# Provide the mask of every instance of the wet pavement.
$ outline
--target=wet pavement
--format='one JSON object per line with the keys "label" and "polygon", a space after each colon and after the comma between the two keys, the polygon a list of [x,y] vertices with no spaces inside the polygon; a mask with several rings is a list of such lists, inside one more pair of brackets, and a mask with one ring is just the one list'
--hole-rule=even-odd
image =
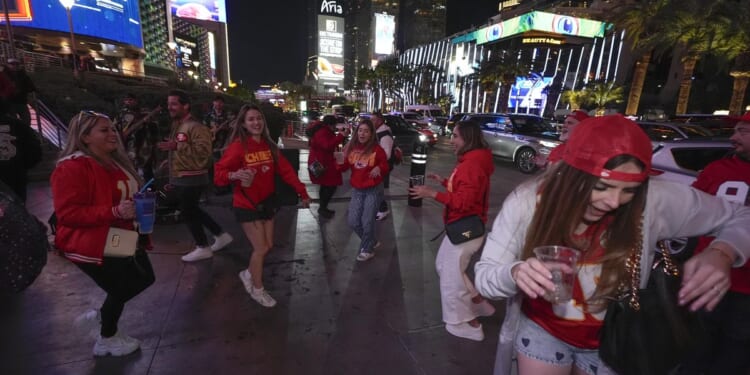
{"label": "wet pavement", "polygon": [[[179,257],[194,247],[184,224],[158,224],[153,237],[155,248],[150,254],[156,275],[156,283],[126,305],[119,328],[143,342],[141,350],[124,358],[92,357],[93,338],[72,328],[72,321],[82,312],[100,306],[105,294],[86,276],[65,259],[50,253],[48,264],[33,285],[19,295],[2,301],[0,312],[0,374],[474,374],[491,374],[503,304],[492,302],[499,309],[495,316],[481,319],[486,337],[482,343],[454,337],[446,332],[442,323],[438,279],[434,266],[439,240],[429,241],[442,230],[442,205],[426,199],[421,207],[408,207],[406,196],[409,165],[396,167],[389,188],[391,216],[377,224],[378,239],[383,243],[372,260],[362,263],[355,261],[359,240],[347,227],[345,217],[350,189],[345,181],[330,207],[337,212],[331,220],[318,219],[316,202],[308,209],[287,206],[276,215],[274,247],[266,258],[263,284],[279,305],[270,309],[259,306],[245,291],[237,275],[248,264],[251,248],[230,211],[231,195],[210,196],[204,207],[236,240],[210,260],[184,264]],[[35,183],[30,188],[27,208],[45,221],[53,209],[47,183]],[[517,182],[495,181],[494,175],[490,215],[493,219],[505,195]],[[304,169],[299,174],[313,197],[317,199],[317,186],[311,185]],[[446,176],[455,162],[453,158],[442,167]],[[307,152],[302,150],[301,165],[306,165]]]}

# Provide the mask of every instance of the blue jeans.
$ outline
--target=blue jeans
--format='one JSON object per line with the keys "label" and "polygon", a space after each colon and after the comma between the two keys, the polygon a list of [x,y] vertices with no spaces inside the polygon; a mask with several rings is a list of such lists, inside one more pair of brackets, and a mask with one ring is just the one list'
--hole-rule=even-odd
{"label": "blue jeans", "polygon": [[348,218],[347,222],[350,228],[361,238],[360,252],[372,252],[376,242],[375,235],[375,219],[378,207],[383,198],[383,184],[379,185],[365,189],[361,189],[353,188],[351,194],[351,200],[348,211]]}

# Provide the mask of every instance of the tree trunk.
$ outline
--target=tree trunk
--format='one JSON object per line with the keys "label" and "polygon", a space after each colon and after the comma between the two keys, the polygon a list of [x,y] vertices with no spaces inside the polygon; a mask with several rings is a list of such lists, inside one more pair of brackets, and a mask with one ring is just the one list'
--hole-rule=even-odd
{"label": "tree trunk", "polygon": [[631,82],[631,86],[628,98],[628,102],[625,113],[627,115],[633,116],[637,115],[640,100],[647,72],[651,57],[651,51],[643,54],[636,64],[633,75],[633,78]]}
{"label": "tree trunk", "polygon": [[679,90],[677,103],[675,111],[677,115],[685,114],[687,110],[692,82],[693,73],[697,62],[697,58],[692,56],[686,56],[683,65],[683,72]]}
{"label": "tree trunk", "polygon": [[746,90],[750,81],[750,77],[746,74],[740,75],[734,75],[733,73],[734,80],[733,84],[732,97],[730,101],[729,108],[730,115],[741,115],[744,111],[743,102],[744,104]]}

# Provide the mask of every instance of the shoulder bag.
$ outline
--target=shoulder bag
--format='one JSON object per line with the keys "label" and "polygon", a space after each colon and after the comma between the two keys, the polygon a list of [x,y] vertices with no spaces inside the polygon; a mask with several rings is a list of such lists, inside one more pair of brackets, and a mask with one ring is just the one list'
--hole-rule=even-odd
{"label": "shoulder bag", "polygon": [[[445,229],[446,234],[452,244],[457,245],[485,235],[485,226],[479,215],[470,215],[446,224]],[[486,203],[489,191],[487,191],[481,204],[483,208]]]}
{"label": "shoulder bag", "polygon": [[117,257],[121,258],[134,256],[138,243],[138,233],[135,231],[123,229],[110,226],[104,250],[104,256],[109,257]]}
{"label": "shoulder bag", "polygon": [[666,374],[676,367],[695,346],[706,337],[705,329],[698,315],[677,304],[677,296],[681,283],[680,271],[672,259],[665,244],[661,240],[658,244],[662,254],[656,256],[646,289],[639,289],[640,281],[641,246],[636,246],[626,264],[627,271],[630,276],[629,285],[621,284],[619,290],[619,298],[609,303],[600,335],[599,355],[606,364],[621,375],[649,375]]}
{"label": "shoulder bag", "polygon": [[326,170],[325,166],[321,163],[316,160],[309,164],[308,169],[310,173],[313,177],[318,178],[322,176],[325,172]]}

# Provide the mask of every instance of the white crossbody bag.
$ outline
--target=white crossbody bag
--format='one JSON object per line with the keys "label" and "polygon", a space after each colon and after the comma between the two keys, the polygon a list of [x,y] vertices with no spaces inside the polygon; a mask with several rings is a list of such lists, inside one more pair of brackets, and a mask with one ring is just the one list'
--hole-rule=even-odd
{"label": "white crossbody bag", "polygon": [[135,231],[112,227],[110,226],[104,250],[104,256],[111,257],[130,257],[134,255],[137,248],[138,238],[138,233]]}

